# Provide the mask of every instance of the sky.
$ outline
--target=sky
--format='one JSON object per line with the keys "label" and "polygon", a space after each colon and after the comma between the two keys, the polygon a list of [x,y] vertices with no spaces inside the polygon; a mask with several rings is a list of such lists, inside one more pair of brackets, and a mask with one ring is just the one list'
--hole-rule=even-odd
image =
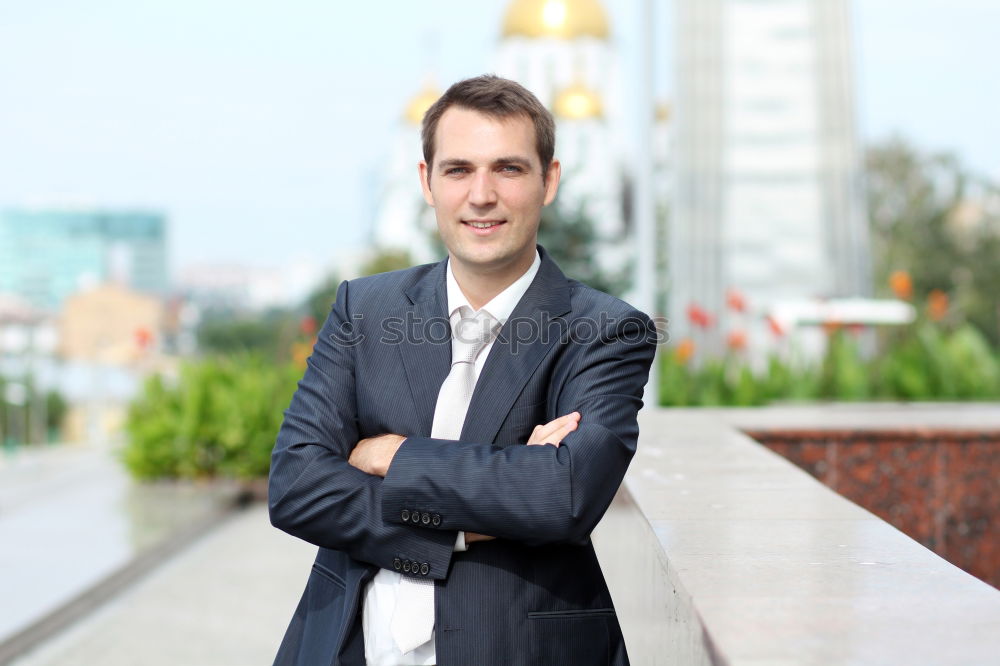
{"label": "sky", "polygon": [[[93,0],[89,2],[0,0],[0,207],[39,206],[143,207],[168,214],[170,263],[173,273],[192,265],[217,263],[279,268],[300,262],[327,263],[368,241],[379,176],[387,169],[390,141],[406,103],[433,70],[438,86],[489,70],[507,0],[455,0],[335,2],[328,0]],[[991,0],[853,0],[858,121],[864,142],[899,134],[926,151],[953,151],[974,170],[1000,180],[1000,86],[989,68],[996,59],[1000,4]],[[605,0],[624,71],[636,71],[638,62],[639,1]],[[657,1],[657,97],[669,97],[671,74],[670,3]],[[626,74],[626,91],[639,84]]]}

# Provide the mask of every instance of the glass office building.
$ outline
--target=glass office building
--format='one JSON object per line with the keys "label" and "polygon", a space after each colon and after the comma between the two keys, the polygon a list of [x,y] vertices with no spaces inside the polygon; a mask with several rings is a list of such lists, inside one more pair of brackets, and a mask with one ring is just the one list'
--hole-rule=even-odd
{"label": "glass office building", "polygon": [[155,294],[167,292],[168,284],[164,215],[156,212],[128,210],[52,210],[0,209],[0,292],[10,293],[39,308],[56,309],[71,294],[85,287],[109,281],[116,281],[138,291]]}

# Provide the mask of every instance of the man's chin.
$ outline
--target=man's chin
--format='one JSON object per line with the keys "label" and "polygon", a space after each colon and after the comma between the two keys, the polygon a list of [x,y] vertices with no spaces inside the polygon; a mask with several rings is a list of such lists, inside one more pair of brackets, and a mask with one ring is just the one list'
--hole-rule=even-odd
{"label": "man's chin", "polygon": [[[529,266],[535,257],[527,251],[514,253],[500,251],[480,252],[471,251],[455,252],[450,251],[450,256],[454,257],[456,263],[461,263],[466,270],[482,274],[488,274],[503,273],[525,263]],[[535,249],[533,244],[530,249],[532,254]]]}

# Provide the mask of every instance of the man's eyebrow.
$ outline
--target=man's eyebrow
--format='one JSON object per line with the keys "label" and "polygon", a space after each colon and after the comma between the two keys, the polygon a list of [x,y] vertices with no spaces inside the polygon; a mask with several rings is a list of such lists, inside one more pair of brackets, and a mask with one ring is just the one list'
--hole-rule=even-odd
{"label": "man's eyebrow", "polygon": [[518,156],[508,156],[499,158],[494,161],[494,165],[515,165],[520,166],[526,169],[531,169],[531,160]]}
{"label": "man's eyebrow", "polygon": [[455,167],[467,167],[472,165],[472,162],[468,160],[457,158],[441,160],[438,164],[438,169],[445,169]]}

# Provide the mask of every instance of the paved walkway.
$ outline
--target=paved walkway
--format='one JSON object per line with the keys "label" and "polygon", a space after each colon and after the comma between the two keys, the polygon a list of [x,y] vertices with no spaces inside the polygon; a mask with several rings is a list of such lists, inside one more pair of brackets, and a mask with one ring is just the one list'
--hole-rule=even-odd
{"label": "paved walkway", "polygon": [[133,552],[133,532],[120,506],[128,491],[128,479],[108,452],[88,447],[58,446],[25,449],[15,455],[5,454],[0,460],[0,584],[3,600],[0,604],[0,642],[55,609],[128,561]]}
{"label": "paved walkway", "polygon": [[0,455],[0,662],[34,640],[25,636],[44,634],[61,624],[55,617],[74,617],[75,610],[86,610],[126,581],[130,568],[139,575],[171,549],[175,550],[219,520],[232,504],[235,488],[222,484],[175,483],[163,484],[135,484],[129,479],[111,446],[68,445],[27,447]]}
{"label": "paved walkway", "polygon": [[177,666],[244,666],[270,664],[306,581],[316,548],[280,532],[270,525],[265,505],[254,505],[231,518],[156,569],[138,583],[66,631],[13,662],[17,666]]}

